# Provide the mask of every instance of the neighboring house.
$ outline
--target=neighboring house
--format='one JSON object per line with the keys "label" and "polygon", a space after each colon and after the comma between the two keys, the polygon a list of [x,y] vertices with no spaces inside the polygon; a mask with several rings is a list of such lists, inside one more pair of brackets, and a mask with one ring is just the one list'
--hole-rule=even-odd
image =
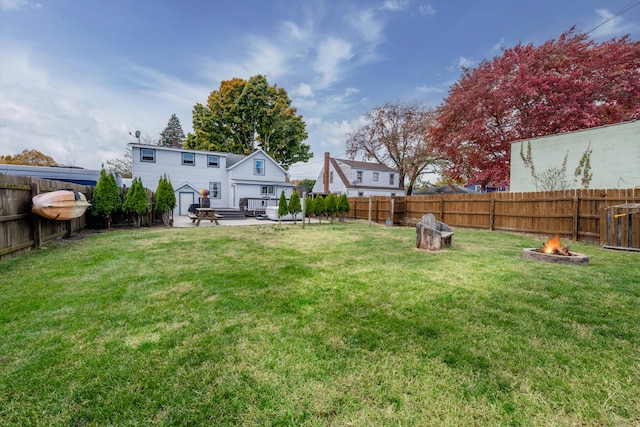
{"label": "neighboring house", "polygon": [[381,164],[332,158],[329,153],[325,153],[324,164],[319,176],[313,188],[312,192],[316,194],[345,194],[349,197],[378,196],[404,196],[406,193],[400,180],[398,171]]}
{"label": "neighboring house", "polygon": [[292,193],[294,185],[285,181],[287,172],[265,152],[260,149],[247,156],[229,153],[194,150],[177,147],[169,147],[130,143],[133,161],[133,176],[141,178],[144,186],[155,191],[161,176],[166,174],[172,184],[176,197],[177,205],[174,215],[186,215],[190,204],[199,203],[199,190],[208,189],[211,207],[239,209],[241,199],[277,200],[284,189],[287,199]]}
{"label": "neighboring house", "polygon": [[[548,136],[512,142],[511,147],[510,192],[523,192],[546,191],[549,183],[558,182],[566,189],[583,188],[580,174],[576,177],[576,170],[580,165],[580,161],[585,155],[589,159],[591,178],[587,188],[600,189],[617,189],[634,188],[640,185],[640,121],[633,121]],[[521,149],[526,156],[529,144],[531,148],[531,157],[537,178],[537,182],[532,175],[531,168],[527,167],[521,157]],[[564,175],[562,171],[562,165],[566,155],[567,160]],[[588,155],[590,149],[592,154]]]}

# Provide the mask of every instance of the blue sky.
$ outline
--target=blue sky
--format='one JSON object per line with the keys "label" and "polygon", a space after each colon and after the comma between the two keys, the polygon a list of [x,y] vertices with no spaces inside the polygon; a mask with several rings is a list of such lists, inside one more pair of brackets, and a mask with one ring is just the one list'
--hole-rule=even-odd
{"label": "blue sky", "polygon": [[317,178],[325,151],[336,157],[345,157],[345,133],[358,127],[363,114],[387,101],[421,101],[434,108],[444,100],[451,84],[459,79],[462,66],[472,67],[519,42],[539,44],[556,37],[573,26],[586,33],[607,20],[589,35],[599,42],[628,33],[634,41],[640,39],[640,0],[539,0],[527,2],[511,0],[464,1],[452,0],[382,0],[378,1],[302,0],[165,1],[161,0],[0,0],[0,154],[14,154],[26,149],[36,149],[55,158],[58,162],[96,169],[108,159],[122,155],[135,130],[156,140],[173,113],[177,114],[186,133],[191,131],[192,109],[196,102],[205,103],[210,92],[219,88],[221,81],[238,77],[246,79],[257,74],[265,75],[270,83],[286,89],[306,123],[314,156],[307,164],[290,168],[292,178]]}

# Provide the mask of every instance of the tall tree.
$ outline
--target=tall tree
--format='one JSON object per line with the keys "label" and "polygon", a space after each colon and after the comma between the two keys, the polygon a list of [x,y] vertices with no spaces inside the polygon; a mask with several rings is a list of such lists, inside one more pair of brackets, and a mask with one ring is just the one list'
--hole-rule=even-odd
{"label": "tall tree", "polygon": [[206,105],[196,104],[193,110],[193,125],[194,133],[189,133],[185,144],[187,148],[227,152],[239,154],[248,154],[260,147],[286,169],[292,164],[298,162],[305,162],[313,156],[309,145],[301,143],[308,137],[302,116],[296,114],[297,110],[293,107],[286,91],[274,85],[270,87],[265,76],[257,75],[247,81],[237,78],[222,82],[218,90],[211,92]]}
{"label": "tall tree", "polygon": [[160,133],[160,138],[158,141],[158,145],[163,146],[172,146],[174,143],[174,141],[181,146],[185,139],[185,135],[179,120],[176,114],[172,114],[165,129]]}
{"label": "tall tree", "polygon": [[399,181],[401,185],[406,185],[408,195],[411,195],[413,187],[420,176],[427,172],[434,172],[443,161],[435,152],[430,144],[429,127],[433,122],[434,112],[418,103],[387,103],[382,106],[374,108],[364,116],[364,125],[360,128],[347,134],[347,155],[352,159],[361,154],[365,160],[372,160],[397,170],[399,174]]}
{"label": "tall tree", "polygon": [[640,43],[625,37],[601,43],[592,42],[586,34],[571,29],[558,38],[537,46],[519,44],[490,61],[484,61],[477,68],[464,70],[461,79],[451,87],[448,97],[438,111],[436,125],[431,128],[432,142],[437,149],[452,162],[446,173],[451,178],[484,185],[494,182],[509,182],[510,143],[516,140],[532,138],[640,118]]}
{"label": "tall tree", "polygon": [[20,153],[13,155],[6,155],[0,156],[0,164],[28,165],[33,166],[57,166],[58,164],[53,158],[38,151],[33,149],[25,149]]}
{"label": "tall tree", "polygon": [[132,178],[132,168],[133,164],[132,151],[130,148],[126,148],[121,156],[107,160],[106,163],[107,167],[112,171],[120,174],[122,178]]}

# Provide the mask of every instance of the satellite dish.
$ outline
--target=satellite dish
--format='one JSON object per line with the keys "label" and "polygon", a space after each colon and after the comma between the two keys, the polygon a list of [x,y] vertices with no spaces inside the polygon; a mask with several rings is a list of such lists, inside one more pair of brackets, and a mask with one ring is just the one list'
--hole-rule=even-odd
{"label": "satellite dish", "polygon": [[141,132],[138,130],[136,130],[135,135],[136,138],[140,138]]}

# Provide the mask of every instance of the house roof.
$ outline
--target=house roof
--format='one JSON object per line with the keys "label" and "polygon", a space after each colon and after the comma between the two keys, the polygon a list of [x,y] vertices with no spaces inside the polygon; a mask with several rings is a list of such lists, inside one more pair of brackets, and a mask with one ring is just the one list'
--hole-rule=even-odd
{"label": "house roof", "polygon": [[128,145],[132,147],[157,149],[161,150],[181,152],[188,152],[222,156],[222,157],[226,157],[226,161],[227,169],[230,169],[234,167],[238,164],[259,153],[263,154],[268,158],[276,165],[286,173],[286,170],[262,149],[258,149],[249,155],[244,155],[226,152],[220,152],[190,149],[182,147],[175,147],[159,146],[147,144],[129,143]]}
{"label": "house roof", "polygon": [[[279,168],[286,174],[287,173],[285,169],[263,150],[259,148],[260,149],[258,149],[252,153],[237,160],[232,164],[228,165],[228,169],[232,169],[251,158],[257,156],[258,154],[262,154],[267,158],[274,164]],[[239,155],[234,155],[237,156],[241,156]]]}
{"label": "house roof", "polygon": [[357,184],[351,183],[338,163],[340,162],[354,169],[363,169],[390,172],[397,172],[397,171],[384,165],[357,161],[347,161],[340,159],[328,158],[332,166],[336,170],[341,181],[346,188],[353,188],[375,190],[403,190],[402,186],[398,184],[398,187],[376,186]]}
{"label": "house roof", "polygon": [[331,159],[344,164],[354,169],[361,169],[381,171],[390,172],[396,172],[396,170],[385,165],[377,163],[358,161],[349,160],[341,159],[335,159],[331,158]]}

